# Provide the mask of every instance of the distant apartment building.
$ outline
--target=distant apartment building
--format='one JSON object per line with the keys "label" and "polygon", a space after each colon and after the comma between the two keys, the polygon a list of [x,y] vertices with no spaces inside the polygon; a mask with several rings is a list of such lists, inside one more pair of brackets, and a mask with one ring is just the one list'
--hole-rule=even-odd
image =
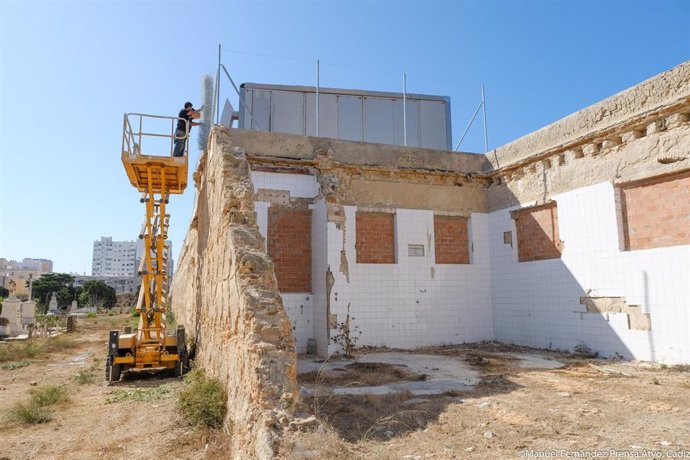
{"label": "distant apartment building", "polygon": [[92,276],[110,276],[117,277],[137,275],[137,241],[113,241],[111,237],[101,237],[100,241],[95,241],[93,246],[92,269]]}
{"label": "distant apartment building", "polygon": [[16,296],[21,297],[28,296],[28,291],[27,282],[31,279],[35,280],[44,274],[52,272],[53,262],[47,259],[41,259],[25,258],[20,262],[13,260],[8,260],[4,258],[0,258],[0,285],[9,290],[10,281],[14,281],[16,288]]}
{"label": "distant apartment building", "polygon": [[[137,290],[140,280],[138,272],[141,260],[144,256],[144,241],[113,241],[111,237],[103,237],[98,241],[94,242],[92,265],[92,279],[100,279],[115,288],[117,292],[132,292],[129,285],[134,285]],[[166,243],[168,257],[166,270],[170,279],[172,279],[174,264],[171,256],[172,243],[169,239]],[[112,281],[107,281],[104,277],[112,277]],[[87,281],[89,277],[79,277]],[[130,278],[131,282],[124,279]]]}
{"label": "distant apartment building", "polygon": [[52,272],[53,266],[53,261],[48,259],[23,258],[21,262],[13,260],[8,260],[4,258],[0,258],[0,270],[34,270],[46,272]]}

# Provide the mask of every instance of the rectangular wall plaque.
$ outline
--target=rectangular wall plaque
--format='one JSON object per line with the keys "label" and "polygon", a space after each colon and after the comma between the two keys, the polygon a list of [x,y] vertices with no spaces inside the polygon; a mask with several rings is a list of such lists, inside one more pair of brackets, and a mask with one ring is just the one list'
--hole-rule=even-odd
{"label": "rectangular wall plaque", "polygon": [[409,244],[408,247],[408,256],[411,257],[424,257],[425,253],[424,250],[424,245],[413,244]]}

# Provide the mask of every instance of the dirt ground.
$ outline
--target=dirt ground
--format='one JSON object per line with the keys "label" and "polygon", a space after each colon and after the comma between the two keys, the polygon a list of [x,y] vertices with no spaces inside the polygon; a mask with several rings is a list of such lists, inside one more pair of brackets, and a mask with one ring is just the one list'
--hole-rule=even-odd
{"label": "dirt ground", "polygon": [[[107,330],[132,321],[128,316],[100,316],[96,318],[79,318],[76,332],[68,335],[78,343],[74,348],[29,361],[30,365],[12,370],[0,369],[0,427],[0,459],[91,459],[172,458],[228,458],[227,444],[221,433],[211,433],[186,426],[175,409],[175,395],[182,384],[180,380],[170,377],[129,379],[110,385],[104,382],[104,365],[107,347]],[[6,421],[4,417],[15,404],[27,400],[32,381],[39,386],[50,384],[66,385],[71,399],[55,408],[55,416],[49,423],[26,425]],[[93,383],[79,384],[75,379],[80,371],[94,374]]]}
{"label": "dirt ground", "polygon": [[[292,458],[314,457],[395,459],[452,458],[505,459],[531,457],[576,458],[602,458],[690,458],[690,366],[665,367],[641,363],[582,358],[571,355],[489,343],[428,349],[422,352],[457,357],[481,372],[481,382],[474,390],[436,396],[413,397],[409,394],[353,396],[335,396],[328,393],[328,381],[320,396],[307,399],[311,411],[333,430],[320,435],[304,435],[294,442]],[[522,353],[562,362],[564,367],[557,369],[532,369],[520,367],[517,357]],[[338,386],[356,385],[357,375],[351,381],[339,380]]]}
{"label": "dirt ground", "polygon": [[[328,391],[332,386],[365,385],[420,379],[424,376],[386,365],[359,364],[347,367],[337,380],[325,381],[306,374],[302,383],[323,384],[321,395],[305,398],[305,407],[322,421],[325,429],[293,435],[286,445],[285,458],[447,459],[456,458],[502,459],[544,456],[546,449],[558,451],[551,458],[573,457],[572,451],[593,452],[598,448],[611,459],[611,449],[618,451],[617,457],[690,458],[690,368],[580,358],[569,355],[486,343],[482,344],[429,349],[422,352],[460,359],[481,374],[481,380],[476,389],[435,396],[414,396],[408,393],[378,396],[333,396]],[[77,344],[73,348],[31,360],[28,366],[0,371],[0,459],[17,459],[230,458],[227,437],[221,432],[209,432],[185,426],[175,408],[176,395],[182,383],[174,378],[130,379],[111,386],[102,381],[108,329],[132,320],[122,316],[80,319],[73,337]],[[66,385],[71,399],[55,408],[55,416],[49,423],[23,426],[2,418],[16,404],[27,399],[32,383]],[[561,369],[533,369],[521,367],[515,353],[534,354],[566,364]],[[79,372],[93,372],[94,381],[81,385],[74,379]],[[140,399],[128,395],[149,395]]]}

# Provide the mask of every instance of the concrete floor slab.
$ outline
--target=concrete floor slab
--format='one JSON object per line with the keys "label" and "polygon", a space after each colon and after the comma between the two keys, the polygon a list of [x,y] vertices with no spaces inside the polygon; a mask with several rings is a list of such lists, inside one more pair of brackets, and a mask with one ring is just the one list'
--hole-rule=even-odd
{"label": "concrete floor slab", "polygon": [[[332,388],[331,393],[339,395],[363,395],[367,394],[380,395],[408,392],[416,396],[442,394],[447,392],[471,390],[480,380],[479,373],[473,369],[459,357],[450,357],[426,354],[393,352],[377,352],[358,355],[355,360],[346,360],[342,359],[320,362],[314,359],[307,359],[301,358],[298,362],[298,373],[301,374],[315,371],[331,373],[351,363],[381,363],[403,367],[412,372],[425,375],[427,379],[418,381],[405,381],[376,386],[344,387]],[[304,385],[302,389],[303,393],[310,394],[314,391],[312,385]]]}
{"label": "concrete floor slab", "polygon": [[497,353],[497,355],[509,357],[517,359],[516,365],[521,368],[526,369],[555,369],[564,367],[564,364],[556,360],[549,359],[539,355],[523,353]]}

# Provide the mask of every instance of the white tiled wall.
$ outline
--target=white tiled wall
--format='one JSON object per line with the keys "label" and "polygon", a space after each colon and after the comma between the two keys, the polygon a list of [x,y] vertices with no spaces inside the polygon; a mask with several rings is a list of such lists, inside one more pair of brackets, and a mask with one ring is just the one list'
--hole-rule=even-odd
{"label": "white tiled wall", "polygon": [[[559,232],[565,246],[561,259],[517,263],[517,247],[503,243],[503,231],[513,231],[513,242],[517,241],[514,224],[507,209],[488,214],[472,214],[469,223],[472,263],[468,265],[436,265],[434,254],[433,211],[396,209],[396,264],[357,264],[355,250],[355,207],[345,206],[346,223],[343,230],[328,221],[326,204],[321,200],[312,205],[312,293],[283,294],[283,300],[293,325],[299,352],[305,352],[308,338],[316,339],[319,354],[324,355],[339,348],[326,337],[326,272],[329,266],[335,278],[331,296],[331,310],[342,323],[349,307],[353,326],[359,330],[357,345],[378,345],[405,348],[496,339],[502,341],[539,347],[567,349],[583,344],[603,355],[620,354],[627,358],[673,363],[690,362],[690,245],[638,251],[621,251],[618,220],[613,187],[609,182],[554,196],[558,206]],[[651,315],[652,331],[628,330],[626,315],[585,313],[580,296],[624,296],[629,304],[638,305]],[[292,197],[316,197],[319,185],[313,176],[252,172],[255,187],[289,191]],[[268,203],[256,202],[257,220],[262,234],[266,236]],[[424,245],[425,257],[409,257],[408,244]],[[342,248],[346,251],[350,279],[340,271]]]}
{"label": "white tiled wall", "polygon": [[298,353],[305,353],[308,339],[313,337],[314,324],[313,326],[314,317],[313,296],[311,293],[281,293],[283,303],[292,324],[292,328],[296,343]]}
{"label": "white tiled wall", "polygon": [[[613,184],[602,183],[552,197],[558,205],[559,234],[565,245],[561,259],[518,263],[516,249],[503,243],[503,232],[512,230],[515,242],[514,226],[507,209],[491,213],[489,217],[493,295],[494,327],[497,340],[540,347],[571,349],[581,343],[604,355],[619,354],[627,358],[658,361],[668,363],[689,362],[690,352],[690,245],[637,251],[621,251]],[[586,310],[579,300],[584,295],[597,296],[624,296],[630,305],[640,305],[643,311],[651,314],[652,331],[629,330],[626,314],[581,313]]]}
{"label": "white tiled wall", "polygon": [[252,171],[251,174],[253,184],[255,190],[261,189],[284,190],[290,192],[291,197],[312,198],[318,194],[319,186],[315,176],[303,174],[289,174]]}
{"label": "white tiled wall", "polygon": [[[487,232],[487,215],[473,214],[470,221],[474,244],[473,265],[435,265],[434,251],[433,211],[397,209],[395,220],[397,264],[356,264],[355,243],[355,218],[356,208],[348,205],[345,209],[346,223],[344,233],[332,224],[328,223],[328,262],[332,269],[340,266],[340,252],[344,245],[348,260],[350,281],[338,269],[334,270],[335,282],[331,295],[331,310],[338,315],[338,323],[345,320],[348,309],[352,318],[351,328],[359,330],[357,345],[367,345],[409,348],[438,344],[468,342],[493,338]],[[424,245],[424,257],[409,257],[407,244]],[[338,347],[332,343],[329,352],[337,351]]]}

